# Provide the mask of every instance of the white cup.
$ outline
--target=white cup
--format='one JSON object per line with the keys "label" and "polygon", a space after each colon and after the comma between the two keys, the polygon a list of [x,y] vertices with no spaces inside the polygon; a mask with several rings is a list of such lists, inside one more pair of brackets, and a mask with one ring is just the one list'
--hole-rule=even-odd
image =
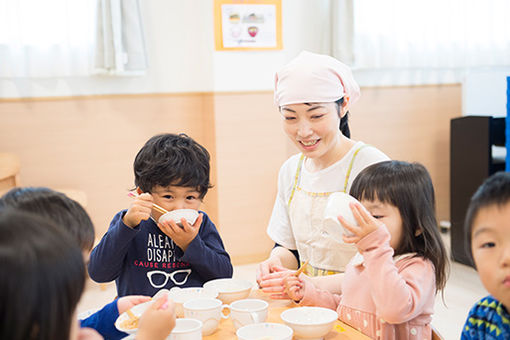
{"label": "white cup", "polygon": [[172,287],[168,293],[168,298],[174,301],[176,314],[177,318],[183,318],[184,316],[183,304],[187,301],[194,299],[201,298],[215,298],[218,296],[218,292],[214,290],[200,287],[188,287],[184,288],[176,287]]}
{"label": "white cup", "polygon": [[234,326],[236,330],[243,326],[250,324],[259,323],[266,321],[268,313],[268,304],[266,301],[259,299],[244,299],[242,300],[238,300],[230,304],[230,318],[232,319]]}
{"label": "white cup", "polygon": [[217,328],[221,319],[222,318],[226,319],[229,315],[224,315],[222,311],[225,308],[231,309],[229,305],[223,305],[222,301],[214,298],[200,298],[187,301],[183,304],[184,314],[185,317],[199,320],[203,322],[202,333],[205,336],[212,334]]}
{"label": "white cup", "polygon": [[277,323],[267,323],[263,323],[253,324],[244,326],[240,328],[235,332],[239,340],[260,340],[264,339],[271,340],[291,340],[293,335],[293,330],[289,327],[285,325]]}
{"label": "white cup", "polygon": [[183,318],[181,319],[176,319],[176,323],[174,328],[170,334],[169,339],[172,340],[202,340],[202,323],[200,320]]}

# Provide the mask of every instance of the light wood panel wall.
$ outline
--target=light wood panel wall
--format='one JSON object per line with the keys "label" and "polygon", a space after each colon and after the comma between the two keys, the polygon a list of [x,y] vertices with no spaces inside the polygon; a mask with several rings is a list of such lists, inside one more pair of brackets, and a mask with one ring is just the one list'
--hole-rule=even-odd
{"label": "light wood panel wall", "polygon": [[[280,117],[273,103],[273,95],[270,91],[251,93],[209,93],[115,96],[0,101],[0,150],[17,154],[21,160],[21,185],[43,186],[78,189],[87,193],[87,209],[95,223],[97,236],[101,237],[107,229],[111,217],[119,210],[128,206],[127,190],[133,187],[132,163],[137,152],[146,140],[156,133],[167,132],[185,132],[206,147],[211,154],[213,189],[207,194],[203,208],[217,225],[225,244],[235,263],[247,263],[261,260],[268,254],[272,244],[265,232],[275,197],[278,171],[283,161],[296,151],[282,130]],[[429,169],[435,185],[440,219],[449,219],[449,119],[461,115],[461,85],[391,88],[362,88],[362,99],[351,109],[351,130],[354,138],[375,145],[393,158],[421,162]]]}

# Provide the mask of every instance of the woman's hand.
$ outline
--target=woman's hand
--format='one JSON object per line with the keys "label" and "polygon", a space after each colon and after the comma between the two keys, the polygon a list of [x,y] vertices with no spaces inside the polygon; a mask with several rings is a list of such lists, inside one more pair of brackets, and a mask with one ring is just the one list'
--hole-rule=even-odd
{"label": "woman's hand", "polygon": [[338,217],[339,222],[341,223],[343,227],[355,235],[352,236],[343,235],[343,241],[346,243],[356,243],[364,237],[379,228],[383,223],[378,220],[371,215],[358,203],[350,203],[350,207],[354,217],[360,227],[352,225],[348,222],[341,216]]}
{"label": "woman's hand", "polygon": [[293,274],[290,274],[285,277],[283,281],[284,283],[284,290],[287,295],[293,300],[297,302],[301,301],[304,296],[306,282]]}
{"label": "woman's hand", "polygon": [[203,213],[199,213],[198,217],[193,225],[191,225],[183,218],[181,218],[181,223],[183,227],[179,227],[175,221],[171,220],[167,220],[158,224],[159,229],[173,240],[175,244],[181,248],[184,253],[189,245],[197,235],[201,226],[203,218]]}
{"label": "woman's hand", "polygon": [[122,219],[124,224],[125,224],[131,228],[134,228],[139,225],[142,220],[146,220],[150,218],[152,210],[152,206],[153,200],[152,196],[148,193],[142,193],[134,198],[128,210]]}
{"label": "woman's hand", "polygon": [[130,309],[136,305],[146,302],[151,300],[152,299],[148,296],[129,295],[131,296],[126,296],[122,297],[117,300],[117,306],[119,313],[120,314],[121,314]]}
{"label": "woman's hand", "polygon": [[172,301],[168,299],[166,294],[160,297],[152,304],[148,308],[142,315],[139,322],[139,327],[136,338],[138,340],[162,340],[166,339],[176,324],[175,307]]}
{"label": "woman's hand", "polygon": [[282,263],[280,258],[276,256],[270,256],[269,258],[264,261],[260,263],[256,270],[256,280],[260,287],[260,284],[264,277],[268,275],[274,271],[273,268],[280,267],[282,267]]}

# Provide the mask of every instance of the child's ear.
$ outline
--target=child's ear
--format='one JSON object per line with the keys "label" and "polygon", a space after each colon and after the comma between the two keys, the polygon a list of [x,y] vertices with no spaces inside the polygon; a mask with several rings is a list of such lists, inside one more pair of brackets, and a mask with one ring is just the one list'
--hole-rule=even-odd
{"label": "child's ear", "polygon": [[415,232],[415,237],[417,237],[422,234],[422,229],[417,229]]}
{"label": "child's ear", "polygon": [[137,187],[136,190],[136,191],[139,195],[143,193],[143,191],[139,188],[141,187]]}

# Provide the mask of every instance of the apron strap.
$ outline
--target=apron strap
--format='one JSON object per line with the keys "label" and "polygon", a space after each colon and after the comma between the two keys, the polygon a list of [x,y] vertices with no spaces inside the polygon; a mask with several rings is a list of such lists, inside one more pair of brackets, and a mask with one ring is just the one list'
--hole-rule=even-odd
{"label": "apron strap", "polygon": [[301,154],[296,171],[295,176],[293,187],[288,202],[288,206],[290,206],[290,204],[293,198],[297,185],[299,182],[301,174],[301,170],[304,158],[305,157],[304,154]]}
{"label": "apron strap", "polygon": [[354,161],[360,150],[370,145],[365,144],[361,146],[354,152],[354,153],[351,159],[346,175],[343,192],[346,193],[347,193],[347,189],[348,183],[353,165],[354,163]]}

